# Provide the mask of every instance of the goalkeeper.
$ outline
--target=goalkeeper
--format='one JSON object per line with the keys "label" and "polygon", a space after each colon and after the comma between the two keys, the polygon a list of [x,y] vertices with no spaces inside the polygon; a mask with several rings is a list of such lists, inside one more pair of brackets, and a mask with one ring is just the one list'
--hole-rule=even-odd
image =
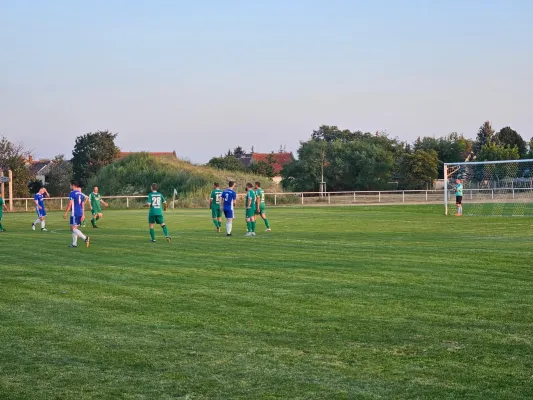
{"label": "goalkeeper", "polygon": [[156,242],[155,235],[154,224],[159,224],[163,230],[166,237],[167,242],[171,243],[171,239],[168,232],[168,229],[164,221],[163,212],[167,210],[167,203],[164,197],[158,190],[158,185],[154,183],[151,186],[151,192],[148,196],[146,206],[150,208],[148,217],[150,236],[150,242]]}
{"label": "goalkeeper", "polygon": [[461,179],[457,179],[456,182],[455,188],[456,203],[457,211],[455,215],[458,216],[462,216],[462,206],[463,190],[463,186],[461,182]]}

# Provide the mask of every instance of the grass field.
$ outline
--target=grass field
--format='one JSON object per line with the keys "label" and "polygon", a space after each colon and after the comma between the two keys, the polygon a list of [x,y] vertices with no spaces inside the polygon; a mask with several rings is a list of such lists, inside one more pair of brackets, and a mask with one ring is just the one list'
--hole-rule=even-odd
{"label": "grass field", "polygon": [[4,214],[4,225],[8,232],[0,234],[0,399],[10,399],[489,399],[533,399],[533,231],[531,218],[443,217],[442,206],[393,206],[389,207],[278,208],[269,210],[273,233],[265,233],[261,220],[259,236],[245,239],[243,218],[234,225],[234,238],[214,233],[209,210],[176,210],[166,215],[174,243],[166,243],[159,229],[157,244],[148,243],[145,211],[107,211],[99,229],[84,228],[92,237],[91,248],[69,249],[70,233],[59,212],[48,216],[48,233],[29,230],[34,214]]}

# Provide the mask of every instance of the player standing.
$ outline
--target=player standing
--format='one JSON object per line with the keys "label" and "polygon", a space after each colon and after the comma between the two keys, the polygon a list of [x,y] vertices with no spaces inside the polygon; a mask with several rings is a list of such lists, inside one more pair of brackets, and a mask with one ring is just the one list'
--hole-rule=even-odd
{"label": "player standing", "polygon": [[228,188],[223,191],[221,196],[222,200],[223,211],[226,219],[226,230],[227,236],[231,236],[232,228],[232,223],[234,216],[234,210],[236,203],[237,196],[235,190],[235,181],[229,181]]}
{"label": "player standing", "polygon": [[253,185],[251,183],[247,183],[246,188],[246,193],[247,191],[245,203],[246,205],[245,218],[247,226],[247,232],[244,236],[255,236],[255,222],[256,200],[256,193],[253,189]]}
{"label": "player standing", "polygon": [[456,182],[455,188],[456,202],[457,211],[455,215],[458,216],[462,216],[462,206],[463,190],[463,186],[461,182],[461,179],[457,179]]}
{"label": "player standing", "polygon": [[46,223],[45,219],[47,214],[45,208],[44,200],[46,197],[50,197],[48,192],[47,192],[46,188],[42,187],[34,196],[34,201],[36,206],[36,210],[38,218],[32,223],[32,230],[35,230],[36,225],[40,223],[41,227],[41,231],[48,231],[45,227]]}
{"label": "player standing", "polygon": [[163,230],[166,237],[167,242],[171,243],[171,239],[168,233],[168,229],[164,221],[163,212],[167,210],[167,203],[163,195],[158,192],[158,185],[154,183],[151,187],[152,192],[148,196],[146,205],[150,207],[148,219],[149,225],[150,238],[150,242],[156,242],[155,235],[154,224],[159,224]]}
{"label": "player standing", "polygon": [[99,193],[99,187],[95,186],[92,193],[89,195],[89,199],[91,208],[92,216],[91,223],[93,228],[100,228],[95,223],[103,216],[100,204],[102,204],[107,207],[109,205],[101,197]]}
{"label": "player standing", "polygon": [[260,186],[261,186],[260,182],[255,182],[256,197],[257,205],[257,213],[260,215],[264,222],[266,227],[266,232],[270,232],[271,230],[268,219],[267,220],[266,211],[265,194],[263,190],[262,190]]}
{"label": "player standing", "polygon": [[210,198],[210,202],[209,206],[212,212],[212,218],[216,228],[216,232],[220,232],[221,224],[221,215],[222,215],[220,202],[222,194],[219,183],[215,182],[214,187],[211,193]]}
{"label": "player standing", "polygon": [[8,209],[2,197],[0,195],[0,232],[5,232],[5,229],[3,228],[2,221],[3,213],[4,209],[7,213],[8,211]]}
{"label": "player standing", "polygon": [[80,226],[85,218],[84,209],[84,205],[86,201],[86,197],[82,192],[81,194],[80,186],[77,182],[73,181],[71,185],[72,190],[69,195],[69,200],[68,205],[63,217],[65,220],[70,210],[70,226],[72,233],[72,244],[68,247],[73,248],[77,248],[77,241],[78,237],[82,238],[85,242],[87,249],[90,244],[90,237],[83,234],[79,229]]}

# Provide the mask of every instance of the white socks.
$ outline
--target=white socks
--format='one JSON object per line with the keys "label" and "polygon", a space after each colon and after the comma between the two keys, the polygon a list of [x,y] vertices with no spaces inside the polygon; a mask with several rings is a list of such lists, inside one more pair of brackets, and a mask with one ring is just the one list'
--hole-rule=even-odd
{"label": "white socks", "polygon": [[226,222],[226,230],[227,234],[231,234],[232,228],[232,222]]}
{"label": "white socks", "polygon": [[77,246],[77,238],[78,238],[77,234],[73,232],[72,235],[73,240],[72,244],[73,246]]}
{"label": "white socks", "polygon": [[41,222],[41,229],[44,229],[45,227],[45,222],[43,219]]}
{"label": "white socks", "polygon": [[40,219],[38,219],[32,224],[35,226],[36,226],[41,222]]}
{"label": "white socks", "polygon": [[73,229],[73,236],[74,234],[76,235],[84,240],[86,240],[87,237],[78,229],[76,228],[77,229]]}

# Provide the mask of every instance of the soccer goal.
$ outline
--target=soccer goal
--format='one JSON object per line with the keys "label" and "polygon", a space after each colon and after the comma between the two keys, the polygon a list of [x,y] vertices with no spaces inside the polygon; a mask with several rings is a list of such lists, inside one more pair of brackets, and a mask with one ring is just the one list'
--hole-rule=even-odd
{"label": "soccer goal", "polygon": [[457,179],[460,179],[463,186],[462,200],[463,204],[463,215],[480,216],[522,216],[533,215],[533,159],[519,160],[449,163],[444,163],[444,196],[445,214],[448,215],[450,211],[454,211],[456,206],[456,197],[455,188]]}

